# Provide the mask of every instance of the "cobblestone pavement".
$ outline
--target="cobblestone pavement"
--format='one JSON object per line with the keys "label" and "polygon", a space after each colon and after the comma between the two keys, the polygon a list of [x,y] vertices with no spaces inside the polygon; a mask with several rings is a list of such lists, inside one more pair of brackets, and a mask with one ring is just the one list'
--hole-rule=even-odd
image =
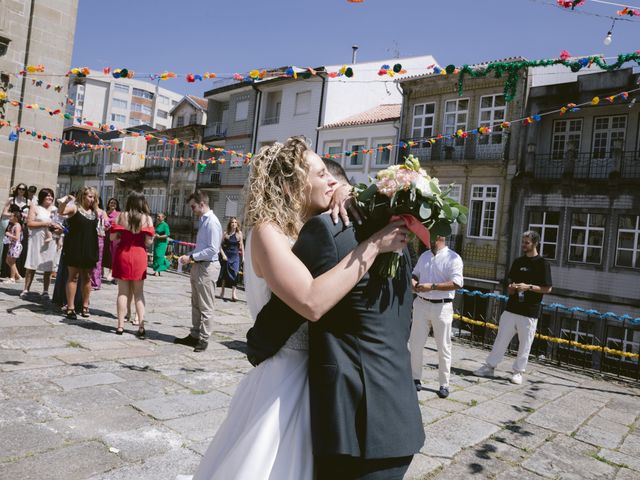
{"label": "cobblestone pavement", "polygon": [[[250,325],[245,302],[217,302],[217,315],[209,350],[199,353],[172,343],[175,336],[186,336],[190,322],[190,298],[188,278],[174,274],[148,278],[146,285],[148,339],[138,340],[130,323],[123,336],[115,336],[115,286],[109,284],[92,294],[92,317],[69,322],[37,294],[21,301],[18,285],[0,284],[0,479],[172,480],[193,473],[209,441],[223,420],[236,385],[251,368],[244,355],[244,335]],[[544,478],[619,479],[640,479],[640,390],[637,385],[625,385],[534,363],[522,386],[508,383],[506,370],[503,377],[489,380],[471,376],[488,352],[454,342],[451,397],[443,400],[436,397],[437,382],[436,357],[430,337],[425,357],[424,381],[428,389],[419,394],[427,442],[415,459],[406,478],[466,479],[470,477],[520,480]],[[34,289],[42,288],[38,277]]]}

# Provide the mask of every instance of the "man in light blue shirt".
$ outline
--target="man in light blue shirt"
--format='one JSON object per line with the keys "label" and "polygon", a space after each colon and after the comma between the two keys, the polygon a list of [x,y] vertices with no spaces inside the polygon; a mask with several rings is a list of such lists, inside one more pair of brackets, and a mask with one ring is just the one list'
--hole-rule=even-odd
{"label": "man in light blue shirt", "polygon": [[196,190],[189,198],[189,204],[192,211],[199,219],[199,223],[195,247],[191,254],[181,256],[179,260],[182,264],[193,262],[190,274],[192,293],[192,328],[189,336],[175,339],[174,343],[182,344],[194,347],[194,352],[200,352],[206,350],[211,329],[211,323],[213,316],[215,292],[215,283],[218,277],[220,269],[218,254],[222,239],[223,233],[221,225],[217,217],[209,207],[209,197],[204,191]]}

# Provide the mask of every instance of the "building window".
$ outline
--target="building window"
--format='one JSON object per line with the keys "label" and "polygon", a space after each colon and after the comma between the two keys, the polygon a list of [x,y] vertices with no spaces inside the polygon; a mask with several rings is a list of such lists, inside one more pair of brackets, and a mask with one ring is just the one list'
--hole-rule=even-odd
{"label": "building window", "polygon": [[148,106],[137,103],[132,102],[131,106],[131,110],[135,112],[140,112],[147,115],[151,115],[152,111],[150,107]]}
{"label": "building window", "polygon": [[610,158],[612,154],[615,140],[621,140],[624,145],[627,117],[623,115],[616,116],[600,117],[594,118],[594,132],[592,153],[593,157],[597,159]]}
{"label": "building window", "polygon": [[355,140],[347,143],[347,151],[352,152],[347,161],[347,167],[356,167],[364,165],[364,154],[362,151],[366,149],[366,142],[362,140]]}
{"label": "building window", "polygon": [[602,261],[602,257],[606,220],[606,215],[600,214],[572,213],[571,234],[569,248],[569,261],[581,263],[600,264]]}
{"label": "building window", "polygon": [[184,126],[184,116],[181,115],[176,118],[176,127],[180,127]]}
{"label": "building window", "polygon": [[[572,318],[566,318],[562,318],[561,333],[560,337],[564,339],[571,340],[578,343],[592,345],[594,340],[594,322],[582,321]],[[559,343],[560,348],[571,350],[584,354],[585,351],[574,346],[567,346]]]}
{"label": "building window", "polygon": [[497,207],[499,186],[495,185],[472,185],[470,216],[469,221],[469,229],[468,233],[469,237],[492,239],[495,235],[495,229],[497,214]]}
{"label": "building window", "polygon": [[197,114],[195,113],[191,114],[190,115],[189,120],[189,124],[192,125],[198,124],[197,123]]}
{"label": "building window", "polygon": [[168,118],[168,112],[163,110],[157,110],[157,115],[159,118],[166,119]]}
{"label": "building window", "polygon": [[136,118],[132,118],[130,117],[129,121],[129,125],[133,126],[137,126],[143,124],[142,120]]}
{"label": "building window", "polygon": [[114,86],[114,90],[118,92],[129,94],[129,86],[125,84],[115,83]]}
{"label": "building window", "polygon": [[151,92],[142,89],[134,88],[133,89],[132,95],[138,97],[148,99],[153,99],[155,95]]}
{"label": "building window", "polygon": [[616,266],[636,268],[640,268],[640,216],[626,215],[621,215],[618,219],[618,234],[617,243]]}
{"label": "building window", "polygon": [[294,115],[301,115],[306,114],[310,112],[311,100],[311,91],[300,92],[296,93],[295,107],[295,111]]}
{"label": "building window", "polygon": [[111,116],[111,121],[115,122],[124,123],[126,122],[126,115],[116,114],[112,113]]}
{"label": "building window", "polygon": [[373,146],[375,149],[375,165],[384,166],[389,165],[390,161],[391,151],[387,147],[394,142],[390,139],[379,139],[373,141]]}
{"label": "building window", "polygon": [[[466,131],[467,125],[467,120],[469,103],[469,99],[457,99],[455,100],[450,100],[445,103],[444,126],[444,132],[445,136],[450,136],[459,130]],[[453,138],[444,140],[450,144],[454,143],[456,146],[460,146],[464,144],[464,138],[456,138],[454,142]]]}
{"label": "building window", "polygon": [[420,104],[414,105],[413,112],[412,138],[427,138],[433,136],[435,109],[435,103],[427,103],[425,104]]}
{"label": "building window", "polygon": [[529,212],[529,229],[537,232],[540,236],[540,244],[538,250],[540,255],[548,259],[556,259],[558,241],[560,212],[536,211]]}
{"label": "building window", "polygon": [[503,94],[484,96],[480,97],[479,127],[488,127],[492,129],[491,135],[480,135],[478,138],[478,145],[494,145],[502,143],[502,130],[494,131],[496,126],[504,121],[506,113],[506,104]]}
{"label": "building window", "polygon": [[278,124],[280,114],[282,98],[282,91],[278,91],[274,92],[268,92],[266,98],[266,106],[262,124],[267,125]]}
{"label": "building window", "polygon": [[236,103],[235,120],[236,121],[242,121],[247,120],[248,116],[249,102],[249,100],[244,100]]}
{"label": "building window", "polygon": [[552,159],[564,159],[567,149],[572,145],[576,153],[579,149],[581,137],[582,123],[582,119],[572,119],[570,120],[555,120],[553,124],[552,151]]}
{"label": "building window", "polygon": [[[628,353],[638,354],[640,347],[640,331],[629,328],[624,328],[620,326],[609,325],[607,329],[607,347],[616,350],[621,350]],[[627,357],[619,357],[615,355],[606,354],[606,358],[611,358],[616,360],[620,360],[632,363],[637,363],[638,359]]]}
{"label": "building window", "polygon": [[171,103],[169,97],[167,97],[163,95],[159,95],[157,100],[159,104],[166,105],[170,105]]}
{"label": "building window", "polygon": [[[343,151],[342,150],[342,142],[338,141],[333,141],[331,142],[325,142],[323,152],[324,150],[324,155],[330,155],[332,159],[337,160],[340,164]],[[337,155],[339,157],[333,157]]]}
{"label": "building window", "polygon": [[226,196],[225,209],[225,218],[238,217],[238,195]]}
{"label": "building window", "polygon": [[128,102],[125,100],[120,99],[116,98],[112,98],[112,107],[115,108],[127,109],[128,107]]}

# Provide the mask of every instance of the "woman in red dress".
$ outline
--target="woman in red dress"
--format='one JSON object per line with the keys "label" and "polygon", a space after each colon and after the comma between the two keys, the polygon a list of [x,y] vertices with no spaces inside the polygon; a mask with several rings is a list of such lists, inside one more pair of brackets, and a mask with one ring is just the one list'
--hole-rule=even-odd
{"label": "woman in red dress", "polygon": [[112,265],[112,276],[118,280],[117,312],[118,322],[116,334],[121,335],[124,331],[124,322],[127,309],[127,299],[131,291],[133,294],[139,325],[136,335],[141,339],[145,338],[144,320],[145,306],[143,286],[147,268],[147,249],[153,242],[155,232],[149,208],[143,194],[133,191],[127,198],[125,210],[119,214],[115,224],[111,226],[110,235],[111,241],[115,243]]}

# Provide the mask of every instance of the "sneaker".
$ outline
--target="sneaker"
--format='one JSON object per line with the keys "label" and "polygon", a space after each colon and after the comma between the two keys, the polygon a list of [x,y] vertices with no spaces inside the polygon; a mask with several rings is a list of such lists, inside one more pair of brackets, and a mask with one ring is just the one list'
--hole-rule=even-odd
{"label": "sneaker", "polygon": [[175,338],[173,342],[173,343],[185,345],[189,346],[194,347],[198,344],[199,340],[197,338],[190,336],[192,335],[187,335],[186,337],[182,338]]}
{"label": "sneaker", "polygon": [[201,341],[198,341],[197,345],[195,345],[194,352],[201,352],[206,350],[208,346],[208,342],[203,340],[199,340]]}
{"label": "sneaker", "polygon": [[486,364],[484,364],[478,369],[473,372],[474,376],[485,377],[493,377],[494,375],[494,368]]}
{"label": "sneaker", "polygon": [[415,380],[414,378],[414,382],[416,389],[417,392],[421,391],[422,389],[421,381],[419,380]]}
{"label": "sneaker", "polygon": [[518,372],[514,372],[510,379],[511,383],[518,385],[522,384],[523,379],[522,374]]}
{"label": "sneaker", "polygon": [[449,391],[448,387],[444,386],[440,386],[440,387],[437,393],[438,397],[443,399],[448,397],[449,395]]}

